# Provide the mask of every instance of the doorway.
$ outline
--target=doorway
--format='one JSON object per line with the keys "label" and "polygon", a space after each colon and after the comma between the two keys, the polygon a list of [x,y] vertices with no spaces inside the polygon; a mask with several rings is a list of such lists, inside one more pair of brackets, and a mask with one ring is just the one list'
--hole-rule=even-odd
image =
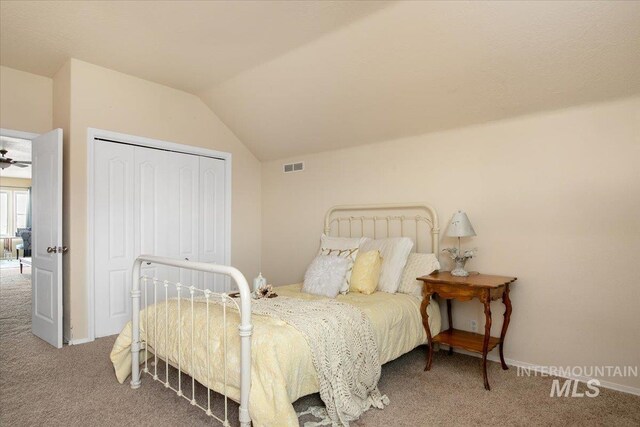
{"label": "doorway", "polygon": [[16,302],[32,300],[30,306],[23,309],[31,311],[31,329],[34,334],[57,348],[62,347],[62,212],[62,129],[57,129],[41,135],[4,129],[0,129],[0,286],[16,296]]}
{"label": "doorway", "polygon": [[31,246],[31,206],[32,175],[31,160],[31,139],[38,135],[27,134],[27,138],[23,137],[9,136],[3,132],[0,137],[0,275],[5,278],[18,272],[20,267],[20,259],[24,259],[23,274],[30,274],[30,268],[25,272],[25,266],[30,266]]}

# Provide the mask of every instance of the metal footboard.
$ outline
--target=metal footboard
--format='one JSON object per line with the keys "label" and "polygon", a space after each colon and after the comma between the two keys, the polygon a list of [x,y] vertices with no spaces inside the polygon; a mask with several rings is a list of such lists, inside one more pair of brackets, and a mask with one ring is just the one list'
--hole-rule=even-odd
{"label": "metal footboard", "polygon": [[[178,388],[171,387],[168,374],[169,362],[165,359],[165,380],[160,379],[157,372],[158,358],[154,351],[153,373],[148,366],[148,353],[145,356],[143,372],[147,373],[180,396],[189,400],[192,405],[197,407],[213,418],[228,426],[226,385],[227,381],[226,366],[227,355],[226,334],[226,307],[228,302],[235,304],[240,312],[239,334],[240,338],[240,396],[239,419],[241,427],[249,427],[251,423],[248,409],[251,375],[251,337],[253,328],[251,322],[251,292],[245,277],[234,267],[147,255],[141,255],[136,259],[133,267],[132,288],[132,342],[131,346],[132,362],[132,371],[131,388],[136,389],[141,386],[140,351],[148,352],[148,345],[140,340],[140,315],[142,294],[145,296],[145,305],[149,308],[148,288],[151,283],[155,307],[153,316],[155,323],[154,335],[158,335],[157,322],[158,314],[157,293],[159,287],[164,296],[166,315],[169,286],[174,286],[179,300],[178,309],[179,314],[182,305],[180,299],[190,301],[191,319],[191,361],[193,365],[194,337],[194,300],[197,294],[206,300],[207,346],[209,348],[209,302],[218,302],[222,304],[224,328],[225,333],[224,340],[224,415],[216,417],[211,410],[210,389],[207,384],[207,403],[202,405],[197,403],[195,397],[195,380],[192,374],[191,397],[185,396],[182,390],[180,355],[176,367],[178,371]],[[223,274],[232,278],[240,292],[240,305],[226,293],[215,293],[207,289],[203,290],[189,285],[141,276],[141,266],[143,262],[209,273]],[[182,322],[176,322],[180,339],[179,352],[181,352],[182,330]],[[149,315],[150,310],[146,310],[146,331],[150,330]],[[210,371],[209,349],[207,347],[207,375]],[[181,299],[181,293],[185,289],[189,296]],[[165,316],[165,336],[169,325]],[[142,281],[144,288],[140,289]]]}

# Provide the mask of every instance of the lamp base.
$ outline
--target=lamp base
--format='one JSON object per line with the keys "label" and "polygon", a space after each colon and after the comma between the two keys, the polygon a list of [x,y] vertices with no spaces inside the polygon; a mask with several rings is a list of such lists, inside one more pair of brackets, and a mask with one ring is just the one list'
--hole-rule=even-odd
{"label": "lamp base", "polygon": [[464,268],[464,267],[466,263],[466,259],[462,259],[464,260],[456,260],[455,263],[455,268],[451,271],[451,275],[461,277],[465,277],[469,276],[469,272],[467,272]]}

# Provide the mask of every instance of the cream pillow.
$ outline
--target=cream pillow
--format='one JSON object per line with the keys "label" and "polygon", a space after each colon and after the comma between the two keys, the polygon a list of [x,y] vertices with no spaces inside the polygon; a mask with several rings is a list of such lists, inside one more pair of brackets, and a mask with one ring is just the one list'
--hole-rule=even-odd
{"label": "cream pillow", "polygon": [[398,292],[416,296],[420,298],[422,297],[423,282],[416,280],[419,277],[428,275],[441,268],[436,255],[432,253],[411,253],[408,258],[404,269],[399,287]]}
{"label": "cream pillow", "polygon": [[397,292],[400,282],[401,276],[410,252],[413,246],[413,241],[407,237],[400,237],[396,238],[390,238],[375,240],[368,239],[361,245],[360,250],[366,252],[373,250],[378,250],[382,258],[382,263],[379,282],[377,289],[384,292],[393,293]]}
{"label": "cream pillow", "polygon": [[378,284],[382,261],[379,251],[375,250],[374,251],[364,252],[360,252],[357,256],[352,271],[350,285],[350,291],[363,293],[368,295],[375,292]]}

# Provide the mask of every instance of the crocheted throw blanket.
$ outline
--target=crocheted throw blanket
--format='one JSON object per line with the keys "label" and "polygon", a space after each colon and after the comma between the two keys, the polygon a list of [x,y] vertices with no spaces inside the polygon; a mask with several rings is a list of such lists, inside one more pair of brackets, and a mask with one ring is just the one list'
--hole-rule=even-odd
{"label": "crocheted throw blanket", "polygon": [[351,305],[333,300],[313,300],[309,301],[284,297],[269,299],[252,300],[252,313],[269,316],[282,320],[302,333],[311,349],[313,363],[318,375],[320,395],[326,406],[326,412],[329,419],[314,425],[322,425],[329,421],[334,425],[348,426],[350,421],[358,419],[361,414],[373,406],[382,409],[389,399],[380,393],[377,386],[381,373],[381,368],[373,329],[369,319],[361,310]]}

